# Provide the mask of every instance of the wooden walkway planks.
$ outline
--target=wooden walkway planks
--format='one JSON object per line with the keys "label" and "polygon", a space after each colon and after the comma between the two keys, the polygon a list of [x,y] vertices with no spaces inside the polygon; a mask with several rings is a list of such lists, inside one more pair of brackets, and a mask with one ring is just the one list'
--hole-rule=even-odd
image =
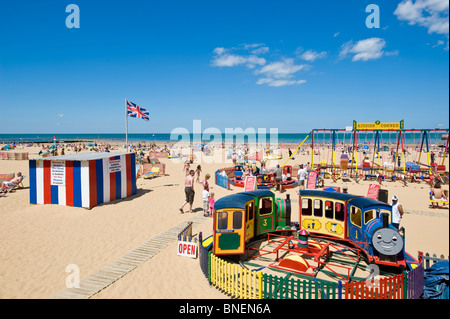
{"label": "wooden walkway planks", "polygon": [[80,288],[68,288],[50,298],[55,299],[88,299],[121,278],[144,262],[151,258],[170,244],[178,239],[177,236],[186,226],[186,222],[191,222],[195,225],[203,222],[208,219],[202,215],[195,215],[184,222],[154,237],[118,260],[108,265],[84,279],[80,281]]}

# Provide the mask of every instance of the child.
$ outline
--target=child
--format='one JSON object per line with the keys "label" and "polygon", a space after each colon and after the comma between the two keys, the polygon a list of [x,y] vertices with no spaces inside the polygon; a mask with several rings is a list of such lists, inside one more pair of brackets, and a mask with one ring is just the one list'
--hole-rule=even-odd
{"label": "child", "polygon": [[204,185],[204,189],[202,193],[203,201],[203,205],[204,217],[208,217],[209,202],[210,194],[206,185]]}
{"label": "child", "polygon": [[190,165],[188,161],[186,161],[184,166],[185,176],[188,176],[189,174],[190,169]]}
{"label": "child", "polygon": [[212,192],[210,193],[209,202],[209,206],[210,212],[209,216],[212,217],[214,212],[214,202],[215,204],[214,193]]}
{"label": "child", "polygon": [[202,172],[201,167],[201,165],[198,165],[196,171],[197,179],[196,177],[196,182],[200,183],[199,177],[200,179],[200,173]]}

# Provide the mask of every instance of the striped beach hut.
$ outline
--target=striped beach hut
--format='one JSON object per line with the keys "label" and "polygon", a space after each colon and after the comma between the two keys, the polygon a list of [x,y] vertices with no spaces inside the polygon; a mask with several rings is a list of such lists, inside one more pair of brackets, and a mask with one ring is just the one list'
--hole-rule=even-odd
{"label": "striped beach hut", "polygon": [[136,194],[136,165],[134,153],[82,153],[29,160],[30,204],[52,204],[68,206],[91,208],[100,204],[131,196]]}

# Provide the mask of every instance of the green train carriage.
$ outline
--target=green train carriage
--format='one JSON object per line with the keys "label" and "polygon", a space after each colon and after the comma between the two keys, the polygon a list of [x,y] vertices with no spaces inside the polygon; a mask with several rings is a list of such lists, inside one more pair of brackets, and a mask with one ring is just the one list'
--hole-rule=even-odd
{"label": "green train carriage", "polygon": [[288,194],[286,199],[275,198],[275,194],[267,190],[255,190],[257,191],[243,192],[227,196],[220,199],[214,204],[215,211],[213,225],[213,253],[216,255],[240,255],[245,253],[245,248],[252,240],[261,235],[266,233],[280,231],[291,230],[291,203]]}

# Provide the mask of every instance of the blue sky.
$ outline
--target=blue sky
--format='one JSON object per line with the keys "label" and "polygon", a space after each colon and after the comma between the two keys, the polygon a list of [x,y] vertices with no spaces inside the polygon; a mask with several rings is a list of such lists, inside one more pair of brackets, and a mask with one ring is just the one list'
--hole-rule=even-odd
{"label": "blue sky", "polygon": [[[314,128],[345,128],[355,120],[359,122],[397,122],[404,119],[406,128],[420,128],[449,127],[448,1],[434,0],[393,0],[253,1],[116,1],[74,0],[73,1],[2,1],[0,5],[0,83],[1,133],[119,133],[125,130],[125,98],[150,111],[150,121],[128,118],[129,133],[170,133],[176,126],[192,130],[193,120],[202,120],[202,128],[215,127],[224,132],[225,128],[278,128],[279,132],[308,132]],[[80,12],[80,28],[66,28],[66,6],[72,3],[78,5]],[[366,7],[374,3],[380,8],[380,28],[368,28]]]}

